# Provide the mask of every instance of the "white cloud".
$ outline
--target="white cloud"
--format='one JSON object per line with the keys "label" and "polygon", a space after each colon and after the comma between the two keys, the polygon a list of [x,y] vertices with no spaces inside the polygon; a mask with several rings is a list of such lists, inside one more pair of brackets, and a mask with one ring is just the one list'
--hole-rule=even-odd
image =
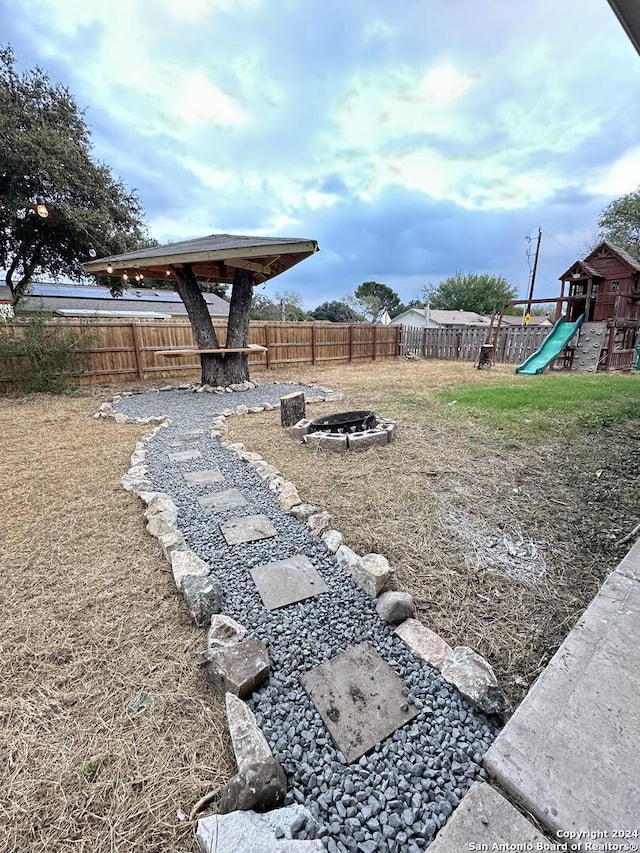
{"label": "white cloud", "polygon": [[245,110],[230,96],[208,80],[203,71],[199,70],[190,74],[184,82],[172,96],[172,111],[176,118],[188,125],[200,125],[207,124],[223,127],[229,127],[247,125],[249,117]]}
{"label": "white cloud", "polygon": [[617,196],[635,191],[640,184],[640,145],[627,151],[611,165],[596,171],[587,187],[590,191],[606,195]]}
{"label": "white cloud", "polygon": [[453,66],[449,64],[443,64],[429,71],[418,86],[418,96],[428,102],[439,104],[446,104],[458,99],[469,89],[473,81],[471,77],[459,71]]}

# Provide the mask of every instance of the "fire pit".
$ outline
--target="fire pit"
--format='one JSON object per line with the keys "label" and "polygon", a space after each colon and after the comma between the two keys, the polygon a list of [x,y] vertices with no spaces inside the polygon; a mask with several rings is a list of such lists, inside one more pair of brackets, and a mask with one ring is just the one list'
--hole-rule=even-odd
{"label": "fire pit", "polygon": [[337,452],[344,452],[348,450],[366,450],[375,446],[384,446],[395,439],[395,422],[379,418],[372,410],[358,410],[332,414],[312,421],[302,419],[290,429],[291,436],[307,445]]}
{"label": "fire pit", "polygon": [[309,433],[318,432],[341,433],[352,433],[365,430],[374,427],[377,421],[375,413],[369,410],[356,410],[330,415],[311,421],[309,425]]}

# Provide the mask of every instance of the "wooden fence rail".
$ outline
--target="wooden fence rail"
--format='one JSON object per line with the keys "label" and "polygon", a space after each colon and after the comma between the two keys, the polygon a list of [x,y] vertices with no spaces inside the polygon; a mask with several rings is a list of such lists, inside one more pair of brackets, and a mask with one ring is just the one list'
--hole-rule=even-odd
{"label": "wooden fence rail", "polygon": [[[412,354],[420,357],[437,359],[475,361],[486,336],[486,327],[431,328],[403,326],[400,340],[399,353],[404,356]],[[496,348],[496,361],[504,363],[521,363],[538,348],[549,332],[549,327],[538,327],[510,326],[501,329]]]}
{"label": "wooden fence rail", "polygon": [[[90,333],[91,344],[79,350],[86,355],[86,368],[78,383],[93,384],[130,379],[186,377],[201,372],[199,359],[195,354],[169,359],[155,354],[160,350],[182,349],[196,346],[190,323],[183,320],[152,321],[146,320],[93,320],[55,319],[45,325]],[[250,369],[273,369],[281,366],[292,365],[352,362],[357,360],[395,357],[399,352],[401,329],[395,326],[355,325],[324,323],[282,323],[253,321],[250,326],[249,342],[265,346],[267,351],[249,355]],[[0,385],[12,384],[17,368],[15,360],[0,360]],[[0,323],[0,335],[21,336],[26,326],[25,322]],[[219,341],[223,347],[226,340],[226,324],[213,322]]]}

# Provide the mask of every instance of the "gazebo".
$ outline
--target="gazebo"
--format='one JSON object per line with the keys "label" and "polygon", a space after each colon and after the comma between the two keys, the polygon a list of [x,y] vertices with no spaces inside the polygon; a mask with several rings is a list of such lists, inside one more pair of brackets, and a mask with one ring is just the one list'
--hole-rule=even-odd
{"label": "gazebo", "polygon": [[[171,279],[186,308],[200,354],[203,384],[222,385],[243,381],[249,378],[247,353],[251,351],[248,342],[250,312],[254,286],[272,279],[319,250],[316,240],[296,238],[258,237],[221,234],[215,234],[195,239],[142,249],[127,253],[89,261],[82,266],[87,273],[119,277],[117,289],[122,289],[131,277],[139,283],[147,279]],[[232,284],[232,288],[225,346],[220,346],[198,281]]]}

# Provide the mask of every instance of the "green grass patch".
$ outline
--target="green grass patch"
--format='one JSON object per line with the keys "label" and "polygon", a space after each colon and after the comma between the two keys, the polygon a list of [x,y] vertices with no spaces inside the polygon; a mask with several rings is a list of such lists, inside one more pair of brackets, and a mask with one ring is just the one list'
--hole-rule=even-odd
{"label": "green grass patch", "polygon": [[439,392],[437,396],[440,401],[465,410],[470,414],[482,417],[490,423],[504,426],[529,419],[536,427],[543,427],[559,419],[564,422],[578,420],[586,425],[591,420],[598,424],[615,421],[628,417],[640,417],[640,376],[635,375],[585,374],[551,374],[533,377],[521,376],[502,383],[478,385],[465,385]]}

